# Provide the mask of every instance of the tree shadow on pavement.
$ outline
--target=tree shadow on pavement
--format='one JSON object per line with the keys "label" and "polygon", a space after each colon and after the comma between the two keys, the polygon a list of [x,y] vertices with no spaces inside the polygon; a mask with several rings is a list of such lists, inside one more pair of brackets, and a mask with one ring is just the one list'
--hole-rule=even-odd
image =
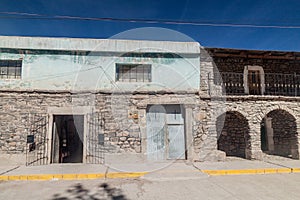
{"label": "tree shadow on pavement", "polygon": [[99,185],[95,191],[91,191],[87,189],[81,184],[80,183],[75,185],[74,185],[69,189],[67,189],[65,194],[54,194],[52,198],[52,200],[69,200],[73,199],[86,200],[108,200],[106,199],[113,200],[127,200],[125,196],[122,194],[122,190],[115,188],[111,187],[106,183]]}

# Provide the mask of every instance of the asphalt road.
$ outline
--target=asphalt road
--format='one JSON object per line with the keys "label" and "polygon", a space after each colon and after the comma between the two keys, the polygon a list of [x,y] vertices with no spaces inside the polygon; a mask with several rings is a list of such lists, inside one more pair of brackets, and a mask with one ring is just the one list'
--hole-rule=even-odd
{"label": "asphalt road", "polygon": [[265,200],[270,199],[278,199],[283,200],[296,199],[300,199],[300,174],[270,174],[268,175],[239,175],[217,176],[204,176],[194,179],[189,178],[183,179],[177,179],[174,177],[171,179],[149,179],[145,178],[131,179],[108,179],[73,181],[16,181],[0,182],[0,199],[58,199],[62,200],[73,199],[111,199],[115,200],[136,199],[206,199],[204,200],[213,199],[227,200],[238,199],[261,199]]}

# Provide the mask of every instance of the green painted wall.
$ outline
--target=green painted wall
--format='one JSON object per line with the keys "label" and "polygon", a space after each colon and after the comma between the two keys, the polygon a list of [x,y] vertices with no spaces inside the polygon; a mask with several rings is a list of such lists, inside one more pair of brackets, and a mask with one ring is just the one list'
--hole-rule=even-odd
{"label": "green painted wall", "polygon": [[[24,50],[0,49],[0,59],[23,59],[22,70],[22,76],[21,80],[6,79],[0,79],[0,87],[3,91],[4,89],[15,90],[33,90],[31,89],[44,90],[110,90],[108,91],[128,90],[132,91],[139,90],[147,91],[166,90],[198,90],[200,83],[200,59],[198,54],[191,54],[179,55],[167,53],[134,53],[124,54],[109,52],[82,52],[68,51],[46,50]],[[152,68],[152,83],[132,83],[116,82],[115,77],[115,63],[126,63],[151,64]]]}

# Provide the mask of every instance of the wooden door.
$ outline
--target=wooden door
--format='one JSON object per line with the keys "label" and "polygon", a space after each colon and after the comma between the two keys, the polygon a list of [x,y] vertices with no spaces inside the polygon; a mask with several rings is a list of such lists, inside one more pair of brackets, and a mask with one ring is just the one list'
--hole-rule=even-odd
{"label": "wooden door", "polygon": [[261,93],[261,81],[260,74],[259,70],[249,70],[248,73],[248,80],[249,94],[252,95],[260,95]]}

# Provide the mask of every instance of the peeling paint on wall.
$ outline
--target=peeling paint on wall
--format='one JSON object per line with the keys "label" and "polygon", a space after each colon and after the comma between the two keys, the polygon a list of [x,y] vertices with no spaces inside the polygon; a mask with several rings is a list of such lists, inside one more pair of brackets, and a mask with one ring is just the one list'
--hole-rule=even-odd
{"label": "peeling paint on wall", "polygon": [[[199,55],[195,54],[187,54],[183,56],[168,52],[132,52],[128,53],[112,52],[99,52],[57,50],[11,49],[0,49],[0,59],[23,59],[22,70],[22,80],[0,80],[0,88],[5,89],[21,89],[60,90],[93,90],[151,90],[159,90],[168,88],[170,90],[199,90],[200,74],[199,70],[200,64]],[[152,64],[152,82],[148,83],[137,82],[133,83],[118,83],[115,78],[115,71],[116,63],[133,64]]]}

